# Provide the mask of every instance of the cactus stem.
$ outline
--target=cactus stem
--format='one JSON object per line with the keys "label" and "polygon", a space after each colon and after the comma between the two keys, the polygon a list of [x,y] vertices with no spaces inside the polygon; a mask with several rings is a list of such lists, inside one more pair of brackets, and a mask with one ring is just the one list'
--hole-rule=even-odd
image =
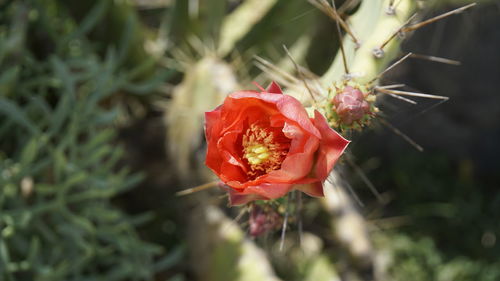
{"label": "cactus stem", "polygon": [[378,59],[383,58],[385,56],[385,52],[381,48],[377,47],[376,49],[375,47],[372,51],[373,56]]}
{"label": "cactus stem", "polygon": [[391,0],[388,7],[387,6],[386,13],[387,15],[391,15],[391,16],[396,14],[396,9],[398,5],[401,1],[399,1],[396,3],[395,4],[395,0]]}
{"label": "cactus stem", "polygon": [[[350,72],[358,83],[363,84],[370,80],[388,64],[397,52],[399,44],[399,40],[392,40],[385,46],[380,59],[375,58],[373,54],[373,49],[381,45],[395,30],[399,29],[402,23],[413,14],[416,5],[414,1],[407,0],[401,1],[394,1],[398,3],[397,12],[398,16],[387,16],[385,12],[379,9],[389,6],[389,0],[381,0],[373,1],[362,1],[357,11],[349,19],[351,26],[356,33],[359,34],[359,38],[363,43],[357,50],[350,38],[344,38],[343,42],[345,49]],[[344,73],[342,66],[342,59],[339,53],[332,65],[322,77],[320,82],[328,84],[332,81],[339,81]],[[378,9],[380,13],[373,13],[373,9]]]}

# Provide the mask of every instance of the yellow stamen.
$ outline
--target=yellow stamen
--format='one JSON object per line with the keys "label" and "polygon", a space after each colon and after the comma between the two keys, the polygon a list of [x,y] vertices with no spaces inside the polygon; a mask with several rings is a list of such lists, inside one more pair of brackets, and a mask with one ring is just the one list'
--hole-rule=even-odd
{"label": "yellow stamen", "polygon": [[258,147],[254,147],[252,150],[252,152],[257,153],[255,154],[260,154],[266,152],[267,152],[267,148],[263,146],[256,146]]}
{"label": "yellow stamen", "polygon": [[262,145],[256,145],[248,148],[249,152],[244,155],[247,158],[256,158],[264,160],[268,158],[269,157],[268,148]]}
{"label": "yellow stamen", "polygon": [[266,173],[280,168],[283,159],[287,152],[288,148],[287,144],[278,143],[273,132],[267,129],[267,130],[253,123],[247,130],[243,136],[242,142],[243,150],[243,156],[248,162],[250,167],[249,176],[255,176],[262,173]]}
{"label": "yellow stamen", "polygon": [[263,161],[260,159],[256,157],[249,157],[247,158],[250,164],[254,165],[258,165],[262,163]]}
{"label": "yellow stamen", "polygon": [[265,160],[269,158],[269,153],[265,152],[260,154],[259,154],[256,156],[260,159]]}

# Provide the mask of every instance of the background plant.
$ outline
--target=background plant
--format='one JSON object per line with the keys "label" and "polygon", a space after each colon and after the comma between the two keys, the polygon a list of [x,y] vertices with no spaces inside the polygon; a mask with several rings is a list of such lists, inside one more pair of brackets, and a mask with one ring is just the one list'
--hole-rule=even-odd
{"label": "background plant", "polygon": [[[122,165],[124,150],[116,145],[117,130],[113,124],[125,116],[123,109],[131,105],[121,102],[130,98],[141,102],[139,97],[130,96],[132,92],[139,92],[144,88],[156,88],[153,79],[137,82],[151,67],[145,68],[143,63],[134,65],[132,69],[124,67],[133,63],[134,44],[132,39],[122,38],[120,46],[95,46],[89,38],[94,26],[102,23],[105,13],[116,13],[115,8],[132,11],[128,6],[113,7],[109,1],[97,2],[81,21],[72,17],[64,4],[52,1],[35,2],[25,1],[2,2],[1,24],[0,59],[2,89],[0,95],[1,136],[0,225],[0,280],[143,280],[152,278],[153,274],[167,265],[159,258],[168,256],[162,246],[140,240],[136,229],[149,215],[129,216],[111,203],[111,199],[137,185],[143,177]],[[127,17],[128,23],[134,17]]]}

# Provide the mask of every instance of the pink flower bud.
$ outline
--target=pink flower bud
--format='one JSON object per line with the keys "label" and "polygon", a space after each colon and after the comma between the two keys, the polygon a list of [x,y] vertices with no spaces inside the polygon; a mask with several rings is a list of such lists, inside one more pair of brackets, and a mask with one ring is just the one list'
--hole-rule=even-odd
{"label": "pink flower bud", "polygon": [[334,109],[337,114],[339,118],[341,123],[346,125],[350,125],[354,122],[360,122],[366,114],[370,114],[370,104],[366,101],[363,93],[358,89],[354,88],[350,86],[346,86],[343,90],[334,97],[332,102],[334,106],[333,110]]}
{"label": "pink flower bud", "polygon": [[249,233],[252,237],[256,237],[278,228],[281,224],[282,220],[280,215],[275,211],[269,208],[262,208],[257,205],[253,205],[250,215],[249,222]]}

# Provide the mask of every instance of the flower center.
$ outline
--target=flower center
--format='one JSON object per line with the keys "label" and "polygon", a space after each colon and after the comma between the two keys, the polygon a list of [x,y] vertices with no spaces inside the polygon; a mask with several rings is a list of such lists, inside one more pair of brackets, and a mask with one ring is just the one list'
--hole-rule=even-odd
{"label": "flower center", "polygon": [[272,128],[263,128],[256,124],[252,124],[246,131],[242,138],[243,156],[248,162],[251,171],[248,172],[249,176],[254,177],[279,169],[288,151],[290,144],[290,140],[283,135],[280,130]]}
{"label": "flower center", "polygon": [[258,144],[253,146],[248,147],[245,151],[246,152],[244,156],[248,161],[251,165],[258,165],[260,164],[269,158],[269,151],[267,147],[263,145]]}

